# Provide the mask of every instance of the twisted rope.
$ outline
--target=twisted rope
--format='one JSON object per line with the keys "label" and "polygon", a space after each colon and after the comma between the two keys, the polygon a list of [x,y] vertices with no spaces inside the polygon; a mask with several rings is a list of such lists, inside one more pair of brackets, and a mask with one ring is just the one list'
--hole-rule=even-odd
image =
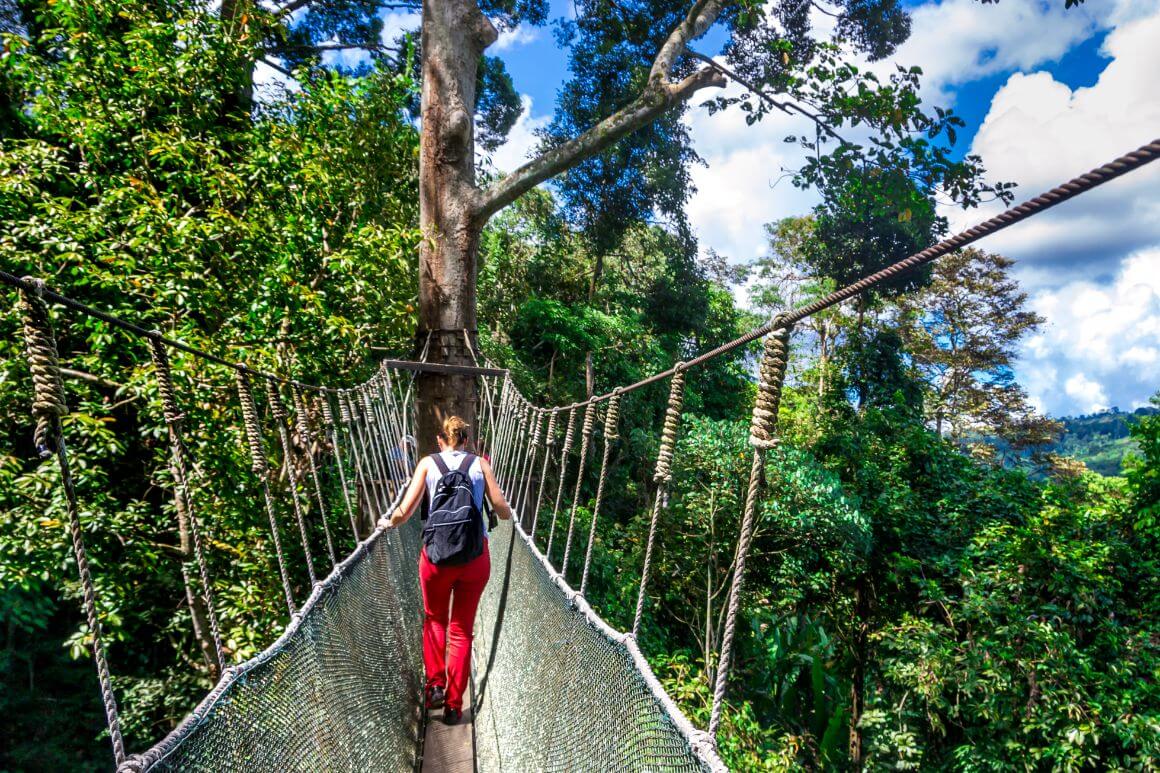
{"label": "twisted rope", "polygon": [[684,402],[685,370],[685,363],[677,363],[671,383],[654,477],[657,487],[650,519],[650,523],[638,594],[633,626],[633,637],[638,638],[644,610],[656,532],[660,510],[667,505],[667,486],[671,479],[671,465]]}
{"label": "twisted rope", "polygon": [[269,468],[264,449],[257,411],[248,374],[244,371],[234,370],[242,413],[244,429],[251,458],[251,469],[259,479],[273,539],[278,566],[284,593],[290,615],[296,612],[276,517],[275,508],[269,485]]}
{"label": "twisted rope", "polygon": [[[1160,137],[1133,151],[1049,190],[975,226],[828,295],[785,315],[784,322],[794,324],[820,311],[838,304],[888,279],[909,271],[1011,226],[1150,163],[1160,158]],[[771,321],[719,347],[705,352],[684,364],[686,368],[696,367],[765,336],[775,328]],[[623,395],[674,375],[675,369],[669,369],[620,388]],[[602,401],[611,398],[609,393],[591,399]]]}
{"label": "twisted rope", "polygon": [[558,412],[552,409],[549,413],[549,422],[544,437],[544,457],[541,469],[540,483],[538,488],[536,501],[529,538],[534,541],[544,491],[547,481],[546,476],[550,462],[551,448],[555,443],[555,436]]}
{"label": "twisted rope", "polygon": [[618,425],[621,396],[618,391],[614,391],[607,408],[603,429],[604,445],[597,490],[593,507],[591,522],[581,579],[580,594],[585,595],[589,573],[598,517],[602,501],[607,475],[608,464],[613,444],[618,438]]}
{"label": "twisted rope", "polygon": [[573,536],[576,512],[578,507],[585,466],[592,435],[594,430],[596,403],[589,402],[585,412],[582,433],[582,440],[576,480],[570,514],[564,554],[561,565],[561,574],[566,579]]}
{"label": "twisted rope", "polygon": [[300,442],[304,450],[312,480],[315,497],[318,504],[320,517],[324,531],[328,552],[332,562],[332,567],[337,565],[338,561],[329,527],[327,510],[313,450],[313,435],[310,428],[308,417],[308,404],[300,387],[294,384],[291,391],[295,414],[295,423]]}
{"label": "twisted rope", "polygon": [[267,396],[273,418],[277,428],[283,453],[283,468],[286,474],[291,503],[298,527],[306,565],[311,585],[317,584],[311,549],[303,511],[299,500],[297,475],[294,468],[293,450],[287,426],[289,415],[287,408],[281,396],[277,382],[267,379],[266,384]]}
{"label": "twisted rope", "polygon": [[[204,552],[199,521],[193,508],[187,473],[187,460],[189,453],[181,431],[184,417],[179,408],[176,391],[172,378],[172,370],[166,346],[155,339],[149,339],[149,345],[171,446],[170,468],[174,481],[174,502],[179,521],[189,524],[193,550],[201,583],[211,635],[216,657],[216,665],[219,675],[226,665],[208,567]],[[191,614],[195,613],[188,568],[183,557],[181,568],[185,587],[191,591],[189,601]]]}
{"label": "twisted rope", "polygon": [[42,285],[35,280],[28,280],[32,290],[22,289],[19,295],[19,307],[22,317],[26,348],[34,390],[32,412],[36,420],[35,441],[41,459],[55,454],[58,460],[68,516],[70,537],[82,591],[84,612],[92,641],[92,647],[105,714],[116,763],[124,762],[125,754],[118,710],[96,605],[96,594],[83,536],[78,501],[61,424],[61,417],[67,413],[55,339],[48,308],[41,295]]}
{"label": "twisted rope", "polygon": [[545,555],[550,557],[556,526],[558,513],[565,481],[568,456],[573,445],[577,404],[568,407],[569,417],[563,445],[561,451],[558,489],[554,506],[548,542]]}
{"label": "twisted rope", "polygon": [[655,468],[654,482],[667,484],[671,479],[671,467],[677,432],[679,427],[684,398],[685,372],[683,363],[678,363],[670,385],[670,391],[663,425],[661,441]]}
{"label": "twisted rope", "polygon": [[45,286],[42,281],[29,277],[25,277],[34,289],[21,291],[19,305],[22,316],[27,356],[29,361],[34,393],[32,408],[32,413],[36,421],[34,441],[39,457],[44,458],[51,456],[57,447],[57,436],[59,432],[59,419],[68,412],[57,353],[48,308],[41,295]]}
{"label": "twisted rope", "polygon": [[735,568],[731,584],[725,624],[717,669],[714,695],[708,731],[711,737],[716,738],[727,688],[737,621],[748,553],[755,528],[757,505],[767,449],[776,444],[778,409],[788,361],[787,351],[791,325],[782,316],[772,322],[777,329],[765,341],[759,391],[752,418],[750,442],[754,449],[743,518],[735,556]]}

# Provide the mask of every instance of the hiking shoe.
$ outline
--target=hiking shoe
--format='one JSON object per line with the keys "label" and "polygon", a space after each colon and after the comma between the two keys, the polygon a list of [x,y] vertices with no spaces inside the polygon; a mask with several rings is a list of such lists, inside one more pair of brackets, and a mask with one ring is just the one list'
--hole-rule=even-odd
{"label": "hiking shoe", "polygon": [[456,725],[461,721],[463,714],[462,710],[448,707],[445,707],[443,711],[443,716],[442,720],[445,725]]}
{"label": "hiking shoe", "polygon": [[443,707],[445,700],[445,692],[443,687],[436,685],[431,685],[426,688],[425,695],[425,705],[427,709],[437,709]]}

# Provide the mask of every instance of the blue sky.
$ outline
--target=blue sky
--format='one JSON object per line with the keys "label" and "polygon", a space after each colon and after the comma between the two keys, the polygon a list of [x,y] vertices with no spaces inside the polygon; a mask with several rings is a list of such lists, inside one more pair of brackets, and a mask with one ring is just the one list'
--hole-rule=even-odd
{"label": "blue sky", "polygon": [[[958,150],[981,154],[991,179],[1017,182],[1016,199],[1026,198],[1160,136],[1160,4],[1152,0],[1089,0],[1077,9],[1065,10],[1063,0],[1007,0],[986,6],[975,0],[942,0],[912,4],[912,38],[878,68],[919,65],[924,69],[924,101],[954,108],[967,122]],[[1037,405],[1052,416],[1085,413],[1113,406],[1128,410],[1145,403],[1160,387],[1160,163],[981,243],[980,247],[1012,257],[1031,306],[1048,319],[1039,333],[1025,342],[1015,371]],[[738,113],[711,115],[695,106],[687,117],[696,147],[709,166],[692,170],[697,191],[687,209],[703,250],[711,248],[739,263],[763,254],[763,223],[808,212],[816,198],[791,186],[781,175],[801,162],[781,138],[804,127],[781,115],[749,128]],[[503,57],[528,109],[491,163],[501,170],[515,169],[535,146],[535,130],[549,122],[559,84],[567,77],[567,52],[557,48],[550,28],[521,28],[504,34],[490,52]],[[994,215],[1001,206],[987,205],[971,211],[946,210],[954,231]],[[387,20],[389,28],[414,27],[416,18],[393,13]],[[572,14],[571,2],[553,2],[551,19]]]}

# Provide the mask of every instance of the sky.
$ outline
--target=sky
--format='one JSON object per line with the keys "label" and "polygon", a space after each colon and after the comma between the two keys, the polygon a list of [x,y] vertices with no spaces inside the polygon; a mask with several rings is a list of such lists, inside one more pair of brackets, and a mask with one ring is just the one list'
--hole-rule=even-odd
{"label": "sky", "polygon": [[[939,0],[912,4],[912,36],[887,60],[872,66],[884,70],[898,64],[923,68],[923,102],[952,108],[968,123],[957,148],[982,156],[989,180],[1015,182],[1019,202],[1160,136],[1160,4],[1154,0],[1087,0],[1081,7],[1065,10],[1063,0],[1009,0],[985,5],[975,0]],[[1118,408],[1128,411],[1145,404],[1160,387],[1160,167],[1156,164],[983,241],[977,246],[1016,259],[1015,273],[1029,297],[1029,305],[1047,320],[1038,332],[1022,343],[1015,374],[1039,409],[1055,417]],[[805,128],[800,121],[777,115],[750,127],[736,110],[710,116],[695,97],[687,118],[696,150],[707,163],[692,170],[695,192],[686,210],[704,252],[710,248],[736,262],[748,262],[764,254],[764,223],[809,212],[817,198],[793,187],[783,173],[800,165],[799,151],[782,138]],[[518,167],[536,146],[535,131],[550,121],[558,87],[568,76],[567,52],[556,47],[550,26],[509,30],[488,52],[503,57],[526,109],[491,163],[504,172]],[[944,209],[953,233],[1003,210],[996,202],[972,210]],[[416,16],[390,13],[386,32],[418,26]],[[551,19],[572,15],[572,3],[553,0]]]}

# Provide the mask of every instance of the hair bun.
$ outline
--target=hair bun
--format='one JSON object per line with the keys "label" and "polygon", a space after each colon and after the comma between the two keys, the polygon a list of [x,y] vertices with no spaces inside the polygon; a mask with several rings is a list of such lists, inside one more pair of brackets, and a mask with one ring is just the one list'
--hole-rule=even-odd
{"label": "hair bun", "polygon": [[457,447],[466,443],[470,436],[470,426],[463,419],[456,415],[452,415],[443,421],[442,427],[441,436],[445,442]]}

